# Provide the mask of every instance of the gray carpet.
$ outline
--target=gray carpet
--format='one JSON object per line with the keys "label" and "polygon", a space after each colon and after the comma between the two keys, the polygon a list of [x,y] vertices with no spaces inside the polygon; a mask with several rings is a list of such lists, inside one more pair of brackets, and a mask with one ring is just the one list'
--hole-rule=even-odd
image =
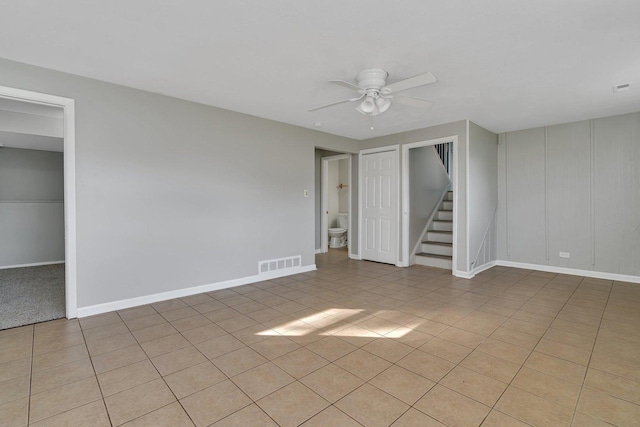
{"label": "gray carpet", "polygon": [[19,268],[0,270],[0,330],[25,325],[61,318],[65,317],[65,275],[64,264]]}

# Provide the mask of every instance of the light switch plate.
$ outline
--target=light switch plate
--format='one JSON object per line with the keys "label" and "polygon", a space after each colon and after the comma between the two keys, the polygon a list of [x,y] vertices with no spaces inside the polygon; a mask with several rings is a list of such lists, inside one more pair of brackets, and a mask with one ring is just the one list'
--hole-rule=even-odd
{"label": "light switch plate", "polygon": [[309,192],[306,188],[304,191],[304,195],[305,199],[307,197],[309,197]]}

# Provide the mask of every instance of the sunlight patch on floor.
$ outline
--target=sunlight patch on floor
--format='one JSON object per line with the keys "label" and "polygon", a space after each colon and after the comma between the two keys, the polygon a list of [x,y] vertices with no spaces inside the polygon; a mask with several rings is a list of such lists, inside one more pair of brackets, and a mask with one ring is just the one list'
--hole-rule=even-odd
{"label": "sunlight patch on floor", "polygon": [[255,335],[260,335],[302,336],[307,335],[318,329],[311,324],[323,323],[322,327],[337,323],[364,311],[360,309],[353,309],[331,308],[317,313],[294,320],[272,328],[272,329],[259,332]]}
{"label": "sunlight patch on floor", "polygon": [[[257,332],[256,335],[267,336],[303,336],[308,335],[337,323],[342,322],[366,311],[362,309],[331,308],[308,316],[293,320],[263,331]],[[357,326],[357,324],[344,324],[338,327],[320,332],[319,335],[326,336],[363,337],[361,338],[401,338],[413,331],[414,327],[403,326],[392,328],[398,324],[372,315],[371,318],[379,321],[382,325],[378,328],[365,328]],[[393,310],[385,310],[374,313],[393,313]],[[393,330],[389,331],[390,326]],[[387,323],[390,325],[383,325]]]}

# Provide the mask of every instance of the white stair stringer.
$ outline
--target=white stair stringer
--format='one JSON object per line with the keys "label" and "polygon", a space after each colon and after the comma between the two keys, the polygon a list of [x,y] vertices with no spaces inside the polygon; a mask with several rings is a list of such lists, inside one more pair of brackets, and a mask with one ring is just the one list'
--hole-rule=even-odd
{"label": "white stair stringer", "polygon": [[421,252],[415,254],[415,263],[419,265],[452,270],[453,241],[453,192],[449,191],[446,195],[433,219],[432,219],[422,240]]}

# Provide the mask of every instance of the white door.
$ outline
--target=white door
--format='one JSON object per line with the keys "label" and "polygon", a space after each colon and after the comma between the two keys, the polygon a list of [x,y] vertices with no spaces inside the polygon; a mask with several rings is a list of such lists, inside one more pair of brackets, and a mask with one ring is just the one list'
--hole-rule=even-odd
{"label": "white door", "polygon": [[361,254],[362,259],[386,263],[396,264],[397,260],[398,222],[397,152],[397,151],[393,150],[362,155],[362,221],[361,228],[363,235]]}

